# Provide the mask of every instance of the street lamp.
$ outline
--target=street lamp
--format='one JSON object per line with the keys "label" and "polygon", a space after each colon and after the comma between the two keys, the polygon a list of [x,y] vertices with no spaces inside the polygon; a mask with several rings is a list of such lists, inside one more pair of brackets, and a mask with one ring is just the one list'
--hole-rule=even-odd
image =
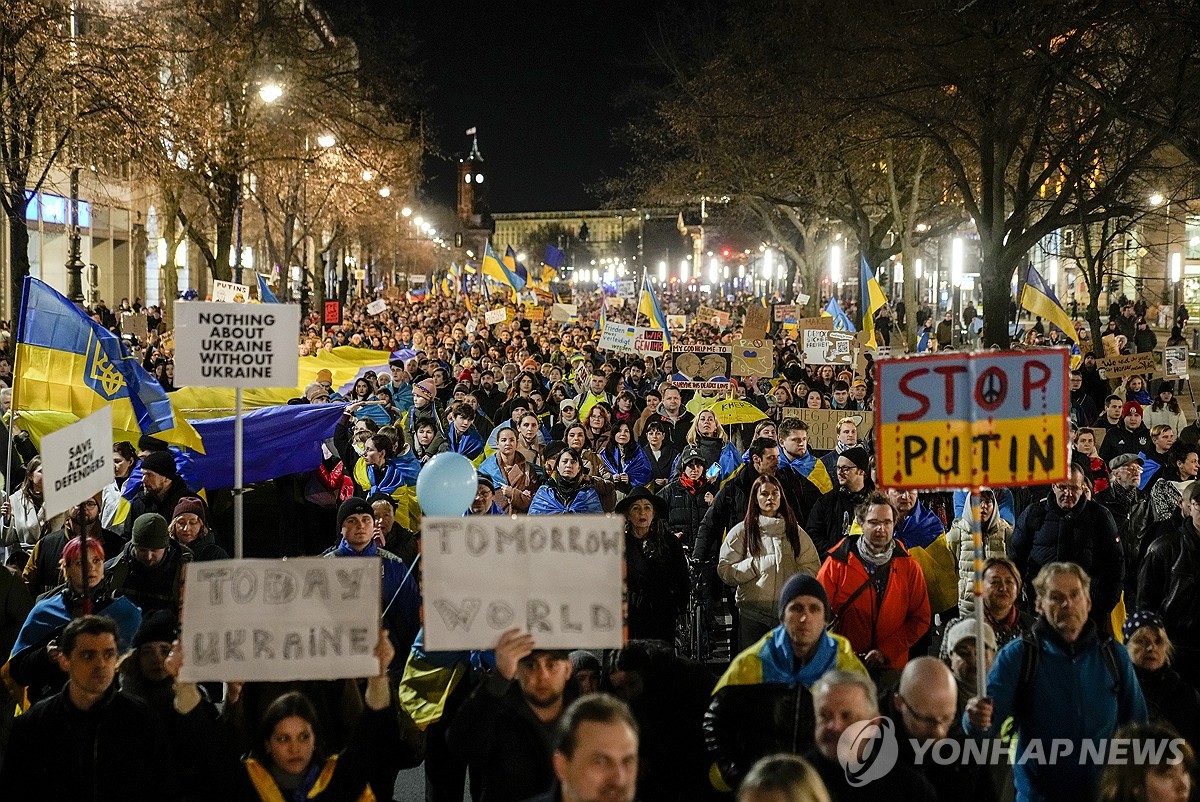
{"label": "street lamp", "polygon": [[413,210],[409,207],[405,206],[401,211],[402,216],[406,218],[411,217]]}
{"label": "street lamp", "polygon": [[658,275],[660,282],[665,282],[667,279],[667,261],[660,261],[658,268]]}
{"label": "street lamp", "polygon": [[[962,282],[963,267],[965,258],[964,253],[964,243],[962,237],[956,237],[952,239],[951,260],[951,289],[952,295],[951,302],[953,322],[952,327],[952,332],[958,330],[958,323],[960,319],[959,310],[961,306],[961,293],[960,286]],[[956,336],[955,341],[962,339]]]}
{"label": "street lamp", "polygon": [[[68,212],[68,257],[65,265],[68,277],[68,295],[71,301],[81,305],[85,300],[82,287],[82,274],[85,266],[82,260],[81,243],[81,236],[79,224],[79,181],[81,168],[76,128],[78,111],[78,94],[76,85],[73,80],[71,93],[72,113],[71,126],[69,130],[71,166],[69,184],[70,194]],[[74,71],[78,72],[79,65],[78,40],[78,7],[77,0],[71,0],[70,7],[69,31],[71,58],[71,65]]]}
{"label": "street lamp", "polygon": [[830,280],[835,285],[840,285],[842,278],[841,247],[835,244],[830,247]]}
{"label": "street lamp", "polygon": [[[243,273],[243,225],[244,203],[245,165],[241,163],[244,157],[247,144],[244,130],[243,129],[238,167],[235,230],[235,249],[233,266],[235,283],[241,284]],[[270,105],[279,100],[284,94],[282,87],[274,82],[266,82],[259,87],[258,94],[263,103]],[[244,117],[246,113],[248,104],[245,93],[247,86],[243,84],[242,94],[243,104],[242,112]]]}
{"label": "street lamp", "polygon": [[323,148],[330,148],[337,144],[337,138],[332,134],[327,133],[317,136],[317,144]]}
{"label": "street lamp", "polygon": [[272,82],[267,82],[262,85],[258,91],[260,98],[264,103],[271,104],[275,102],[281,98],[284,92],[282,87],[276,83]]}

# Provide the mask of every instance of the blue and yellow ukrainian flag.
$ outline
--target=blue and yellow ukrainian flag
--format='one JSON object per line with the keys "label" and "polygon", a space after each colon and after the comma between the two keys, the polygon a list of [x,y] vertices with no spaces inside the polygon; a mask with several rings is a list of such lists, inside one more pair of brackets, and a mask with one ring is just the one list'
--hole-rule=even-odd
{"label": "blue and yellow ukrainian flag", "polygon": [[887,303],[887,299],[882,290],[874,273],[867,263],[865,257],[861,257],[860,277],[863,312],[863,331],[868,334],[867,347],[876,348],[877,346],[874,318],[875,313]]}
{"label": "blue and yellow ukrainian flag", "polygon": [[648,278],[648,274],[643,272],[643,286],[639,301],[638,314],[645,315],[650,322],[649,328],[662,330],[667,348],[671,347],[671,340],[667,325],[665,316],[662,311],[656,295]]}
{"label": "blue and yellow ukrainian flag", "polygon": [[1031,263],[1028,267],[1025,286],[1021,295],[1021,306],[1037,316],[1061,329],[1066,336],[1078,343],[1078,334],[1071,319],[1057,298],[1053,290]]}
{"label": "blue and yellow ukrainian flag", "polygon": [[270,289],[263,275],[256,273],[258,285],[259,299],[261,303],[279,303],[278,299]]}
{"label": "blue and yellow ukrainian flag", "polygon": [[26,277],[23,289],[21,314],[18,325],[16,356],[17,373],[14,385],[14,409],[67,412],[82,418],[111,402],[115,429],[152,434],[167,442],[204,452],[200,436],[190,424],[176,414],[163,387],[131,356],[126,355],[118,338],[91,319],[66,298],[36,278]]}
{"label": "blue and yellow ukrainian flag", "polygon": [[835,297],[831,297],[821,314],[822,317],[833,317],[833,330],[855,332],[857,330],[849,317],[842,308]]}
{"label": "blue and yellow ukrainian flag", "polygon": [[504,264],[488,242],[485,245],[485,250],[482,261],[482,274],[494,280],[503,286],[511,288],[515,292],[519,292],[524,286],[525,282]]}
{"label": "blue and yellow ukrainian flag", "polygon": [[506,247],[506,253],[503,262],[506,267],[516,276],[520,279],[523,288],[525,284],[528,284],[529,278],[528,270],[521,262],[517,260],[517,256],[510,245]]}

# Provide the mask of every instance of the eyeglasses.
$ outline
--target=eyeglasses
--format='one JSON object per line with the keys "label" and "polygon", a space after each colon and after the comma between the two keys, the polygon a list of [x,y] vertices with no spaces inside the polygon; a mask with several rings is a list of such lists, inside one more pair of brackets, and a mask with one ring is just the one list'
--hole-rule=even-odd
{"label": "eyeglasses", "polygon": [[1084,485],[1064,484],[1055,484],[1052,488],[1056,491],[1065,494],[1081,494],[1084,490]]}
{"label": "eyeglasses", "polygon": [[849,473],[851,471],[855,470],[857,466],[851,465],[840,465],[840,464],[836,466],[835,472],[839,474]]}

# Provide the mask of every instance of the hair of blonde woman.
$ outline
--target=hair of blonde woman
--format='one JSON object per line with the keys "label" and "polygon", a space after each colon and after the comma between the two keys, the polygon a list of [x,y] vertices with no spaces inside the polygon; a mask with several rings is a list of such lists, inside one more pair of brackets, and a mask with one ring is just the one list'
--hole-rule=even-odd
{"label": "hair of blonde woman", "polygon": [[810,763],[800,756],[789,754],[777,754],[763,757],[754,764],[739,787],[737,798],[738,802],[753,802],[761,797],[757,794],[772,794],[776,799],[780,796],[790,802],[831,802],[831,798],[820,776]]}

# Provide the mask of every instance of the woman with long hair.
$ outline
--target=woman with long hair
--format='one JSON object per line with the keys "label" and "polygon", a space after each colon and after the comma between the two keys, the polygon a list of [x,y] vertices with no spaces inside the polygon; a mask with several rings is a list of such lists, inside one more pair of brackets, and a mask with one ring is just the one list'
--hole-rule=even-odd
{"label": "woman with long hair", "polygon": [[629,639],[655,639],[671,643],[674,639],[678,616],[686,604],[690,582],[686,560],[681,542],[666,530],[667,504],[661,499],[640,486],[619,502],[615,511],[626,517],[625,538],[626,584],[627,590]]}
{"label": "woman with long hair", "polygon": [[114,481],[105,487],[102,494],[101,526],[106,529],[110,529],[121,500],[121,493],[125,483],[138,463],[137,453],[132,443],[125,441],[118,441],[113,444],[112,453],[113,457]]}
{"label": "woman with long hair", "polygon": [[1187,424],[1185,417],[1178,401],[1174,396],[1174,383],[1168,380],[1164,380],[1159,383],[1156,396],[1150,406],[1146,407],[1143,414],[1143,422],[1146,427],[1151,429],[1158,424],[1165,424],[1170,426],[1176,434],[1183,431]]}
{"label": "woman with long hair", "polygon": [[819,389],[810,389],[805,397],[805,406],[809,409],[826,409],[830,408],[829,401]]}
{"label": "woman with long hair", "polygon": [[1153,402],[1147,389],[1145,379],[1139,375],[1127,377],[1124,387],[1125,400],[1135,402],[1144,407],[1148,406]]}
{"label": "woman with long hair", "polygon": [[480,464],[478,471],[490,477],[494,485],[494,501],[505,514],[528,512],[533,496],[539,483],[537,473],[518,447],[520,435],[511,427],[504,427],[497,433],[497,450]]}
{"label": "woman with long hair", "polygon": [[42,458],[38,456],[27,462],[25,479],[9,499],[0,504],[0,523],[3,527],[4,535],[3,544],[9,547],[18,546],[28,554],[32,554],[33,549],[38,540],[63,526],[65,522],[65,513],[61,512],[53,516],[47,516],[44,501]]}
{"label": "woman with long hair", "polygon": [[542,453],[543,447],[540,441],[542,432],[539,418],[533,412],[525,414],[518,423],[517,431],[518,437],[517,449],[529,463],[540,470],[543,463]]}
{"label": "woman with long hair", "polygon": [[529,514],[599,513],[604,511],[598,493],[582,472],[582,455],[577,448],[567,448],[560,453],[548,479],[536,492],[530,504]]}
{"label": "woman with long hair", "polygon": [[751,488],[745,518],[730,530],[721,546],[717,570],[722,581],[736,589],[735,599],[739,612],[739,649],[746,649],[779,624],[778,607],[784,583],[794,574],[800,572],[815,576],[820,567],[821,559],[812,540],[798,523],[783,494],[782,484],[774,476],[761,475]]}
{"label": "woman with long hair", "polygon": [[[1101,802],[1188,802],[1191,796],[1192,777],[1196,769],[1195,749],[1171,727],[1153,722],[1128,724],[1115,731],[1113,743],[1128,744],[1130,759],[1113,761],[1105,766],[1100,778],[1097,799]],[[1144,759],[1132,759],[1132,755],[1145,755]]]}
{"label": "woman with long hair", "polygon": [[612,474],[617,490],[624,494],[630,493],[633,488],[644,486],[651,480],[651,467],[647,456],[634,439],[632,425],[627,421],[616,422],[610,441],[599,454],[606,469]]}
{"label": "woman with long hair", "polygon": [[623,389],[617,396],[614,402],[613,418],[612,423],[626,422],[631,425],[637,420],[639,413],[636,400],[632,392]]}
{"label": "woman with long hair", "polygon": [[334,442],[347,473],[353,480],[359,491],[368,496],[378,492],[387,494],[396,499],[398,505],[396,519],[403,527],[415,531],[419,529],[419,513],[415,492],[416,478],[422,464],[413,450],[405,445],[399,446],[390,438],[381,434],[375,434],[366,439],[361,456],[353,447],[350,440],[350,421],[363,402],[357,401],[348,405],[335,427]]}
{"label": "woman with long hair", "polygon": [[697,447],[708,463],[707,473],[714,465],[718,466],[714,479],[719,484],[729,477],[741,463],[741,457],[736,448],[730,441],[712,409],[704,409],[697,414],[686,436],[686,443]]}
{"label": "woman with long hair", "polygon": [[589,448],[599,453],[607,443],[611,433],[612,413],[611,409],[607,403],[600,402],[593,405],[589,411],[584,422]]}

